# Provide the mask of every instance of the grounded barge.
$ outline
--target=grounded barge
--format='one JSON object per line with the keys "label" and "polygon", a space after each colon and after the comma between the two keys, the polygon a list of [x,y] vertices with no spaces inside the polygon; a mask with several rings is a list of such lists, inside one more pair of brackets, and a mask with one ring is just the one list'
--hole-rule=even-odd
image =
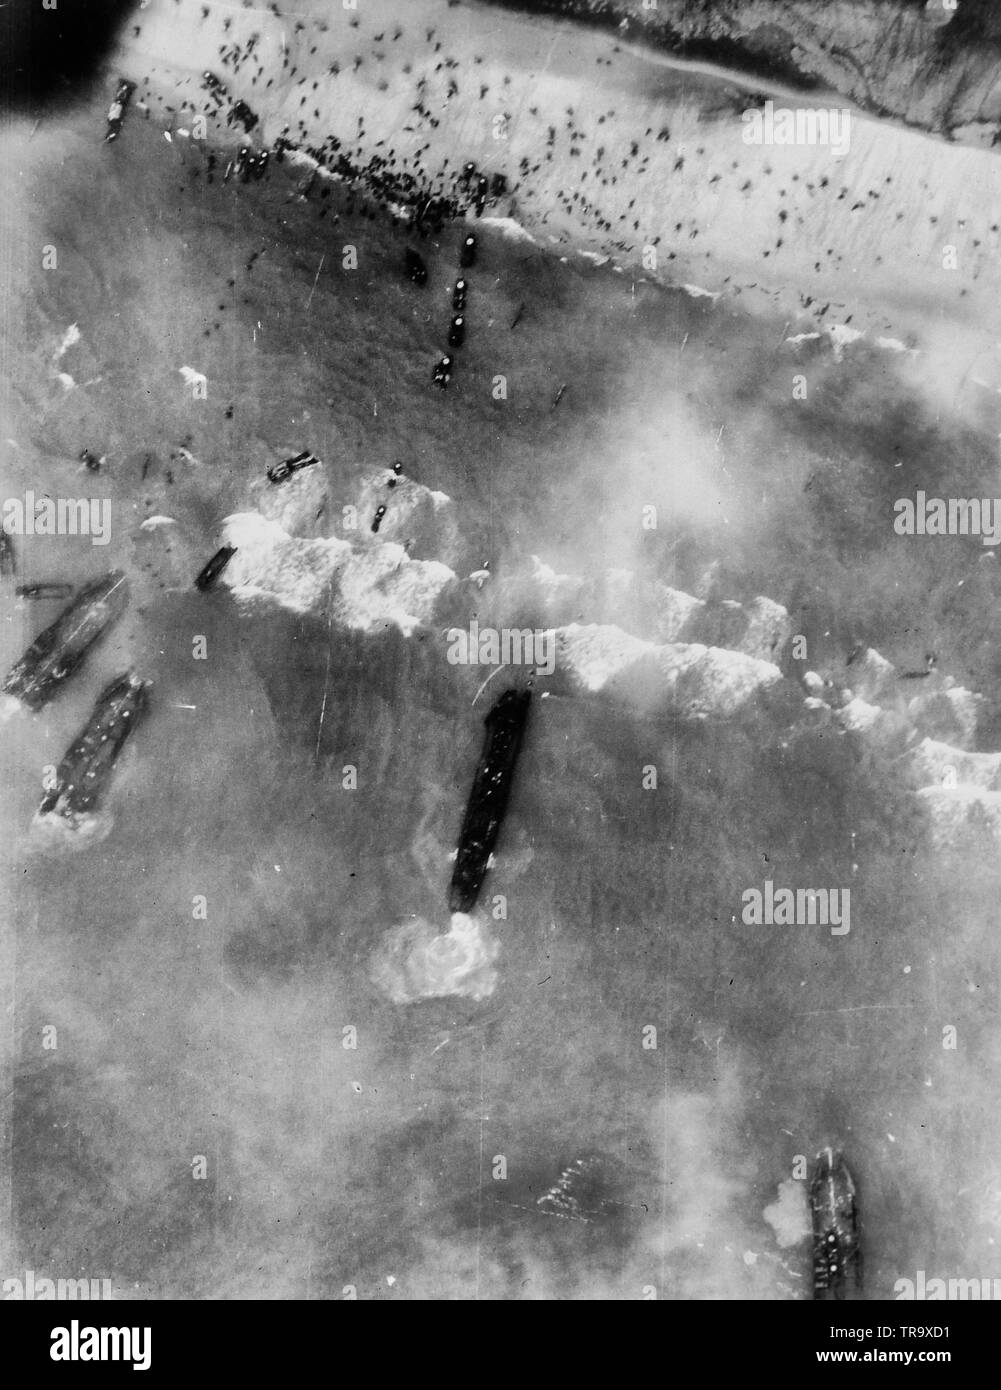
{"label": "grounded barge", "polygon": [[855,1183],[842,1155],[828,1148],[819,1155],[809,1192],[813,1231],[812,1242],[814,1299],[844,1301],[858,1294],[862,1286],[862,1263],[860,1239],[860,1224]]}
{"label": "grounded barge", "polygon": [[468,913],[475,905],[504,816],[527,718],[531,696],[529,691],[508,690],[497,700],[484,721],[487,733],[461,828],[449,900],[450,912]]}
{"label": "grounded barge", "polygon": [[88,651],[125,609],[128,599],[128,584],[122,571],[113,571],[83,588],[50,626],[43,630],[11,670],[2,686],[3,693],[15,698],[34,711],[39,710],[53,698],[64,681],[80,667]]}
{"label": "grounded barge", "polygon": [[94,811],[97,801],[106,788],[122,748],[130,733],[147,708],[149,684],[128,672],[115,678],[99,696],[89,721],[68,749],[57,770],[55,785],[46,792],[37,813],[39,817],[58,816],[74,825],[78,818]]}

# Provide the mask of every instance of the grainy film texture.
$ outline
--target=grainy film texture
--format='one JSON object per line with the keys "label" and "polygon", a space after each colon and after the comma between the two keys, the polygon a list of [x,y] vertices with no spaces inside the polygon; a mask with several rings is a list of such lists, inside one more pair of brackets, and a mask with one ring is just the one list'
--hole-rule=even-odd
{"label": "grainy film texture", "polygon": [[977,0],[716,0],[274,0],[12,0],[0,10],[0,745],[5,791],[0,812],[0,1276],[4,1300],[986,1300],[1001,1297],[1001,1164],[998,1133],[1001,835],[1001,11]]}

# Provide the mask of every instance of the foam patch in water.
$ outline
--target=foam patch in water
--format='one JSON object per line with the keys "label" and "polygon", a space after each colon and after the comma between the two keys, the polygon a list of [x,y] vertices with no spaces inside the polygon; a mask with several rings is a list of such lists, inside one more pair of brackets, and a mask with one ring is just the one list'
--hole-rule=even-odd
{"label": "foam patch in water", "polygon": [[499,954],[500,944],[491,937],[485,922],[476,917],[455,912],[448,931],[440,934],[426,919],[418,918],[390,930],[373,958],[371,973],[372,981],[395,1003],[401,1004],[448,996],[467,997],[477,1001],[489,997],[496,986],[497,973],[493,966]]}
{"label": "foam patch in water", "polygon": [[76,853],[85,850],[107,838],[114,825],[114,818],[110,813],[84,814],[69,816],[52,813],[36,813],[31,822],[31,836],[37,849],[52,853]]}

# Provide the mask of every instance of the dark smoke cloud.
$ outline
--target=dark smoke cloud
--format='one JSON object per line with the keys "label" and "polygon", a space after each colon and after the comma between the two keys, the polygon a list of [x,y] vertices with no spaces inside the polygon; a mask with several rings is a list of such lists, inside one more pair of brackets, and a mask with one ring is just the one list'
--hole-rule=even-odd
{"label": "dark smoke cloud", "polygon": [[131,13],[138,12],[138,0],[48,0],[53,8],[43,8],[43,0],[10,0],[0,11],[0,110],[34,110],[67,100],[98,71],[117,33]]}

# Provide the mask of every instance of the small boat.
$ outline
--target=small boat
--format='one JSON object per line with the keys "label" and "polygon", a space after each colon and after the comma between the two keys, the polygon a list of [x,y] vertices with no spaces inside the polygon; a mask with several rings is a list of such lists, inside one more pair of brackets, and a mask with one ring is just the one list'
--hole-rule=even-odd
{"label": "small boat", "polygon": [[114,99],[109,109],[107,117],[107,131],[105,137],[107,143],[117,138],[122,128],[127,107],[135,90],[135,83],[120,78]]}
{"label": "small boat", "polygon": [[237,547],[230,545],[223,545],[210,559],[195,579],[195,587],[204,592],[212,588],[219,575],[225,568],[236,551]]}
{"label": "small boat", "polygon": [[315,455],[308,451],[304,451],[277,464],[269,466],[267,470],[267,477],[272,484],[278,484],[285,481],[294,474],[308,467],[319,463],[321,461]]}
{"label": "small boat", "polygon": [[404,260],[405,269],[409,279],[414,283],[421,286],[426,284],[428,277],[428,270],[425,262],[418,252],[411,248],[406,248]]}
{"label": "small boat", "polygon": [[73,592],[73,587],[70,583],[54,582],[38,582],[40,583],[18,585],[15,590],[16,597],[29,600],[45,600],[64,599],[70,597]]}
{"label": "small boat", "polygon": [[453,358],[445,353],[436,365],[433,372],[433,382],[443,390],[447,387],[451,380],[453,365]]}

